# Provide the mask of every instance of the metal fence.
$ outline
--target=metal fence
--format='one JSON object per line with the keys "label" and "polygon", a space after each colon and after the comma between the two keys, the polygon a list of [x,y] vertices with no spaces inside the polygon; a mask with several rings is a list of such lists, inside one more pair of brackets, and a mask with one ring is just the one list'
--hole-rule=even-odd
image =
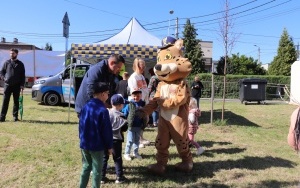
{"label": "metal fence", "polygon": [[[266,98],[267,100],[280,99],[288,99],[288,97],[285,91],[285,89],[290,89],[289,85],[278,84],[272,83],[267,83],[266,88]],[[238,82],[227,82],[226,85],[226,98],[232,99],[236,99],[239,98],[239,91],[240,87]],[[208,81],[202,81],[204,88],[202,91],[202,98],[211,98],[211,92],[212,86],[211,88],[212,83]],[[214,84],[215,88],[214,95],[215,98],[222,98],[223,96],[223,82],[215,82]]]}

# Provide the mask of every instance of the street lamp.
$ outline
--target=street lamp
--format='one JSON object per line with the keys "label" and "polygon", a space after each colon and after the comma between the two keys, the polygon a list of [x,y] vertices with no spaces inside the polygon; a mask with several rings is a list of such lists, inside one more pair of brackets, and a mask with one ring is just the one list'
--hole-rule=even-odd
{"label": "street lamp", "polygon": [[[168,32],[168,37],[170,34],[170,19],[169,17],[169,21]],[[172,10],[170,10],[169,13],[171,15],[175,12]]]}
{"label": "street lamp", "polygon": [[254,46],[258,47],[258,64],[262,63],[260,61],[260,47],[256,45],[254,45]]}

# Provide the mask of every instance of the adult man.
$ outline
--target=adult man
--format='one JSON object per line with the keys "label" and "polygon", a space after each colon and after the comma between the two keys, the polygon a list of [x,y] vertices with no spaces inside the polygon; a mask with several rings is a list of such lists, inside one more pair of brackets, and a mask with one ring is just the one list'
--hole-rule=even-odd
{"label": "adult man", "polygon": [[200,100],[202,92],[203,87],[204,89],[202,82],[201,82],[199,77],[197,76],[195,76],[194,81],[191,86],[192,92],[192,97],[194,97],[197,101],[197,106],[199,107]]}
{"label": "adult man", "polygon": [[19,121],[18,116],[19,105],[19,101],[20,91],[24,89],[25,79],[25,69],[24,65],[21,61],[17,59],[18,54],[18,50],[14,48],[10,50],[10,59],[8,60],[4,63],[0,72],[0,76],[3,81],[4,79],[4,88],[3,99],[2,108],[0,116],[0,121],[3,122],[5,121],[11,95],[12,93],[13,95],[14,104],[13,109],[13,113],[14,121]]}
{"label": "adult man", "polygon": [[[75,111],[79,114],[80,114],[81,109],[87,101],[93,97],[93,85],[97,82],[104,82],[108,84],[109,85],[109,89],[110,95],[111,97],[115,92],[115,88],[118,81],[118,77],[117,76],[119,73],[123,64],[125,62],[124,58],[120,55],[115,54],[110,56],[108,60],[103,60],[92,66],[90,68],[84,77],[78,92],[75,103]],[[109,104],[110,98],[105,102]]]}

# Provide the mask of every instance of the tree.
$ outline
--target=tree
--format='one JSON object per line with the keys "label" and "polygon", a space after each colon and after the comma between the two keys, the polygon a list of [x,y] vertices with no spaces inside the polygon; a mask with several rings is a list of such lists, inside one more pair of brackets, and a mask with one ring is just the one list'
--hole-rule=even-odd
{"label": "tree", "polygon": [[291,72],[291,65],[297,60],[297,56],[296,49],[295,50],[293,39],[289,36],[287,31],[286,28],[284,28],[283,33],[279,42],[279,45],[277,50],[277,54],[274,58],[270,65],[268,72],[269,74],[274,75],[281,75],[290,76]]}
{"label": "tree", "polygon": [[45,48],[45,50],[50,51],[52,51],[52,45],[47,42]]}
{"label": "tree", "polygon": [[[252,57],[248,57],[244,55],[241,55],[240,57],[239,53],[235,54],[232,54],[232,56],[230,59],[228,56],[227,60],[227,64],[228,64],[226,72],[229,74],[242,75],[265,75],[266,73],[265,69],[261,67],[261,66],[256,59],[255,61]],[[221,57],[217,67],[217,73],[219,74],[223,74],[224,70],[225,58],[223,57]]]}
{"label": "tree", "polygon": [[199,43],[201,41],[197,39],[196,38],[197,35],[196,30],[193,24],[191,24],[190,19],[187,19],[187,21],[184,27],[183,36],[184,43],[185,49],[185,57],[188,58],[192,65],[192,70],[191,74],[197,74],[203,72],[205,72],[204,65],[204,60],[202,59],[203,53],[201,50],[201,47]]}

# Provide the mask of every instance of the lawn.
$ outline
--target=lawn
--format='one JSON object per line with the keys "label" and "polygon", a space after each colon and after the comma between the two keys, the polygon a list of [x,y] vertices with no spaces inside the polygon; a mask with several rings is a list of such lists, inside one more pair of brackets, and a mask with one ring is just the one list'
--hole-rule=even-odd
{"label": "lawn", "polygon": [[[124,161],[125,176],[129,179],[129,183],[118,185],[114,183],[115,175],[112,167],[108,172],[108,177],[112,181],[101,187],[240,187],[295,187],[299,184],[300,158],[287,144],[287,136],[291,112],[297,107],[283,103],[268,103],[264,105],[244,105],[237,101],[230,101],[225,104],[226,112],[225,111],[226,126],[219,121],[221,114],[221,101],[214,102],[214,115],[215,125],[210,125],[210,113],[211,105],[209,100],[201,100],[202,113],[200,130],[196,136],[196,140],[207,150],[200,156],[195,155],[196,150],[192,148],[194,159],[194,168],[192,172],[187,174],[175,171],[174,164],[180,161],[173,143],[170,148],[170,158],[165,176],[159,177],[147,173],[147,165],[155,163],[155,148],[153,144],[139,150],[144,159],[140,160]],[[45,106],[32,101],[30,95],[24,95],[24,116],[22,122],[12,122],[11,105],[5,122],[0,124],[0,187],[78,187],[79,178],[81,167],[81,157],[78,142],[78,120],[72,107],[68,123],[68,107],[57,106],[53,107]],[[147,128],[144,136],[154,142],[156,130],[152,128]],[[112,159],[109,166],[113,166]]]}

